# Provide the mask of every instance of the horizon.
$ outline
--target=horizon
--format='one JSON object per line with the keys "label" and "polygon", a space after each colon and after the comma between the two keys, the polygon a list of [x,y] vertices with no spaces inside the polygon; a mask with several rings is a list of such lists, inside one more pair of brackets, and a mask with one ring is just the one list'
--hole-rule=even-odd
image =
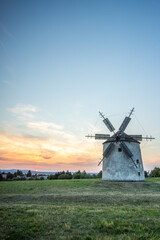
{"label": "horizon", "polygon": [[[92,172],[94,171],[86,171],[85,169],[81,170],[78,169],[74,171],[70,171],[69,169],[65,170],[61,170],[53,171],[49,170],[51,171],[44,171],[43,169],[41,170],[25,169],[13,169],[15,168],[11,169],[10,168],[8,169],[0,169],[0,171],[15,171],[19,170],[23,172],[24,171],[30,171],[28,170],[35,172],[49,172],[47,173],[54,172],[64,172],[62,171],[67,172],[67,171],[70,172],[75,172],[80,171],[81,172],[85,171],[87,173],[98,173],[103,170]],[[153,169],[146,171],[148,170],[144,169],[144,171],[150,172],[154,169],[156,168],[160,168],[158,166],[154,166]]]}
{"label": "horizon", "polygon": [[46,171],[62,169],[73,171],[83,170],[93,172],[98,172],[102,169],[102,165],[98,166],[98,162],[102,159],[103,142],[85,138],[86,134],[109,133],[98,114],[101,110],[117,129],[133,107],[136,107],[126,133],[131,134],[139,134],[156,137],[153,141],[143,141],[140,145],[144,169],[149,172],[156,166],[160,167],[160,113],[159,109],[160,97],[160,53],[160,1],[137,1],[118,0],[110,1],[98,0],[92,1],[60,1],[56,0],[50,1],[10,1],[6,0],[0,2],[0,91],[1,95],[0,108],[0,168],[13,168],[18,169],[27,168],[42,171]]}
{"label": "horizon", "polygon": [[89,172],[84,170],[80,171],[80,170],[72,171],[68,170],[66,171],[62,170],[54,171],[46,171],[40,170],[39,172],[39,170],[25,169],[0,169],[0,173],[2,171],[15,171],[19,170],[23,172],[24,171],[28,171],[40,173],[38,172],[51,173],[64,172],[62,171],[67,172],[67,171],[73,173],[74,172],[78,172],[78,171],[82,172],[85,171],[87,173],[94,173],[92,174],[97,173],[99,173],[101,170],[98,172]]}

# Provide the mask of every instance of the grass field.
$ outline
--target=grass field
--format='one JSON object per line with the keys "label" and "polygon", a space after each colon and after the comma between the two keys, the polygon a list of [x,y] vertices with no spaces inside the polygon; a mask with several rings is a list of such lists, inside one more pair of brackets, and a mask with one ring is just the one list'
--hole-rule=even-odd
{"label": "grass field", "polygon": [[97,240],[116,239],[160,239],[160,179],[147,179],[146,182],[106,182],[98,179],[70,180],[56,180],[34,181],[22,181],[0,182],[0,239],[11,239],[15,240],[22,239],[32,239],[75,240],[82,239],[87,240],[92,239]]}

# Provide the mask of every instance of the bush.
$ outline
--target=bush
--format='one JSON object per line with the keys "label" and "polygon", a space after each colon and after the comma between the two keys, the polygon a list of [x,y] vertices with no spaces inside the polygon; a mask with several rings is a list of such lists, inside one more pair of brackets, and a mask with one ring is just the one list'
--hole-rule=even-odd
{"label": "bush", "polygon": [[87,174],[85,171],[81,172],[80,170],[76,172],[73,174],[73,179],[86,179],[97,178],[97,175],[93,174]]}
{"label": "bush", "polygon": [[73,175],[73,179],[80,179],[81,172],[79,171],[75,172]]}
{"label": "bush", "polygon": [[72,179],[72,173],[67,170],[67,172],[64,171],[55,173],[56,174],[50,175],[46,178],[50,180],[57,179]]}
{"label": "bush", "polygon": [[58,176],[58,179],[72,179],[72,175],[66,174],[62,174]]}
{"label": "bush", "polygon": [[35,178],[33,177],[31,177],[27,180],[35,180]]}
{"label": "bush", "polygon": [[25,176],[21,176],[20,180],[26,180],[26,177]]}
{"label": "bush", "polygon": [[53,175],[50,175],[46,178],[49,180],[53,180],[57,179],[55,175],[51,174]]}

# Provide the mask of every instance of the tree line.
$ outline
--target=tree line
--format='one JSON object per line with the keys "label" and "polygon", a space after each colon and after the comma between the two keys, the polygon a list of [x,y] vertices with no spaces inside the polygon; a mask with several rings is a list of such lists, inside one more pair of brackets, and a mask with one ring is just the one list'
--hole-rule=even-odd
{"label": "tree line", "polygon": [[[102,171],[101,171],[97,174],[91,174],[85,172],[87,171],[82,171],[82,173],[79,169],[78,171],[73,173],[68,171],[61,171],[54,174],[48,175],[48,176],[40,174],[32,174],[31,170],[28,170],[27,174],[22,174],[24,173],[20,170],[18,170],[14,173],[8,172],[6,175],[4,172],[0,173],[0,181],[4,181],[19,180],[42,180],[46,179],[50,180],[63,179],[86,179],[97,178],[101,178],[102,176]],[[144,171],[145,177],[160,177],[160,169],[159,167],[155,167],[150,173],[148,171]],[[4,176],[5,174],[5,178]]]}
{"label": "tree line", "polygon": [[[97,174],[89,174],[85,172],[87,171],[83,171],[81,172],[80,170],[74,173],[72,173],[67,170],[66,172],[64,171],[57,172],[54,174],[48,175],[47,178],[48,180],[65,179],[84,179],[97,178],[101,178],[102,176],[102,171],[101,171]],[[32,174],[31,170],[29,170],[27,174],[22,174],[24,173],[20,170],[18,170],[14,173],[9,172],[6,174],[4,172],[0,173],[0,181],[21,180],[44,180],[44,177],[46,177],[46,174],[45,176],[41,174]],[[4,174],[7,175],[4,178]]]}
{"label": "tree line", "polygon": [[82,173],[80,170],[74,173],[68,172],[70,171],[65,172],[65,171],[54,173],[56,174],[50,175],[48,177],[49,180],[58,179],[84,179],[97,178],[101,178],[102,176],[102,171],[101,171],[97,174],[90,174],[86,173],[85,169]]}

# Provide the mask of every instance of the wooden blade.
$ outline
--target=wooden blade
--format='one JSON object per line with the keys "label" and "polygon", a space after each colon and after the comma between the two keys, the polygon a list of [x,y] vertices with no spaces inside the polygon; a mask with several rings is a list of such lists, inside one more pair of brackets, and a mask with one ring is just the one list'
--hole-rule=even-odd
{"label": "wooden blade", "polygon": [[106,119],[104,115],[102,114],[104,113],[99,112],[100,116],[104,119],[103,120],[104,123],[111,132],[114,132],[115,129],[107,117]]}
{"label": "wooden blade", "polygon": [[123,150],[126,155],[130,158],[134,155],[132,153],[124,142],[122,142],[121,141],[120,146]]}
{"label": "wooden blade", "polygon": [[109,138],[111,136],[108,134],[95,134],[95,139],[100,140],[105,140]]}
{"label": "wooden blade", "polygon": [[111,123],[108,118],[105,118],[103,121],[104,123],[110,131],[111,132],[113,132],[115,129]]}
{"label": "wooden blade", "polygon": [[142,141],[142,135],[127,135],[132,138],[133,138],[138,141]]}
{"label": "wooden blade", "polygon": [[128,125],[131,119],[132,118],[126,117],[125,118],[121,125],[119,129],[120,133],[124,132],[124,131]]}

